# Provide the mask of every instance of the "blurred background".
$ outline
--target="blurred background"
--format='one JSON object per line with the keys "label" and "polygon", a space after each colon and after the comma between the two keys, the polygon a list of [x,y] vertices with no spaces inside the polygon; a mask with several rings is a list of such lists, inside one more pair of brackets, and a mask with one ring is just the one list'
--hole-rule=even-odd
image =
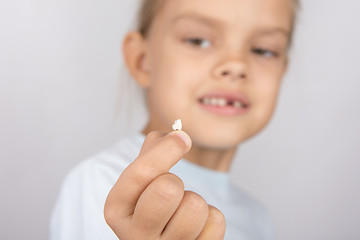
{"label": "blurred background", "polygon": [[[121,50],[122,38],[134,23],[137,1],[95,0],[91,1],[79,0],[17,0],[9,1],[1,0],[0,5],[0,185],[1,192],[0,217],[0,239],[47,239],[49,218],[63,178],[73,166],[116,142],[122,137],[140,129],[145,120],[141,102],[132,102],[136,110],[130,114],[130,120],[124,115],[122,110],[128,103],[122,94],[132,87],[122,63]],[[359,48],[360,36],[360,2],[349,0],[302,0],[302,8],[299,17],[289,70],[284,81],[277,111],[270,125],[259,135],[242,145],[232,169],[232,179],[234,183],[255,197],[269,209],[275,225],[276,240],[305,240],[360,239],[360,93]],[[129,128],[125,123],[129,121],[133,123]],[[141,112],[139,117],[133,113]]]}

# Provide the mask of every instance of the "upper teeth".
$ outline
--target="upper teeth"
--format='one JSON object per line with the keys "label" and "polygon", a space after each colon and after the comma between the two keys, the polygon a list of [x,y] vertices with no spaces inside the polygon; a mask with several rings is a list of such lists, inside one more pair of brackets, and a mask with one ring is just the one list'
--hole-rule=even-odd
{"label": "upper teeth", "polygon": [[[228,101],[224,98],[204,98],[202,102],[206,105],[220,106],[222,107],[227,105],[228,103]],[[232,105],[237,108],[239,108],[243,107],[243,105],[240,101],[234,100],[236,101],[232,101]]]}
{"label": "upper teeth", "polygon": [[236,101],[233,103],[234,107],[239,108],[243,107],[242,106],[242,103],[238,101]]}

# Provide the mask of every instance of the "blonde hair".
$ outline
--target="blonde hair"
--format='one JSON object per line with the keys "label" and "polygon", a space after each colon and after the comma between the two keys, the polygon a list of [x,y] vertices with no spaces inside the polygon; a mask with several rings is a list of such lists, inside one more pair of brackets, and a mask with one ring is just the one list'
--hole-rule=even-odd
{"label": "blonde hair", "polygon": [[140,7],[140,10],[138,14],[138,20],[137,31],[141,33],[143,37],[146,37],[151,27],[153,21],[156,15],[160,10],[160,9],[164,2],[164,0],[142,0]]}
{"label": "blonde hair", "polygon": [[[147,37],[148,33],[150,30],[153,21],[157,13],[158,13],[165,2],[164,0],[142,0],[140,7],[140,10],[138,14],[138,18],[137,31],[141,33],[143,37]],[[294,13],[292,25],[292,31],[290,35],[290,41],[291,39],[294,31],[297,14],[297,12],[300,7],[300,0],[292,0],[293,2],[293,9]]]}

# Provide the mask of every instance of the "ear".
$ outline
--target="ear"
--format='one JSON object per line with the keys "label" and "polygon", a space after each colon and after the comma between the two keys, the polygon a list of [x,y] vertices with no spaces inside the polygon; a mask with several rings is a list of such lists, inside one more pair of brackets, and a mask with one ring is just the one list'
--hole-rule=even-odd
{"label": "ear", "polygon": [[145,88],[149,86],[150,82],[148,70],[147,61],[146,41],[140,33],[136,32],[129,32],[125,37],[123,44],[123,54],[126,65],[132,76],[135,80],[140,86]]}

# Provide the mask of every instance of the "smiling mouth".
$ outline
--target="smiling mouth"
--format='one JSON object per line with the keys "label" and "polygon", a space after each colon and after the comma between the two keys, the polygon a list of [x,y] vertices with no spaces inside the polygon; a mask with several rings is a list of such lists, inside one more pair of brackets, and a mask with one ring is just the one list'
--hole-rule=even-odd
{"label": "smiling mouth", "polygon": [[213,114],[223,116],[231,116],[242,115],[248,112],[249,108],[250,108],[250,104],[248,100],[245,95],[241,94],[228,93],[220,92],[215,93],[211,93],[206,95],[202,97],[198,100],[200,107],[204,110]]}
{"label": "smiling mouth", "polygon": [[247,108],[248,106],[248,104],[236,99],[230,99],[218,97],[204,97],[199,100],[200,103],[204,105],[218,107],[225,107],[242,108]]}

